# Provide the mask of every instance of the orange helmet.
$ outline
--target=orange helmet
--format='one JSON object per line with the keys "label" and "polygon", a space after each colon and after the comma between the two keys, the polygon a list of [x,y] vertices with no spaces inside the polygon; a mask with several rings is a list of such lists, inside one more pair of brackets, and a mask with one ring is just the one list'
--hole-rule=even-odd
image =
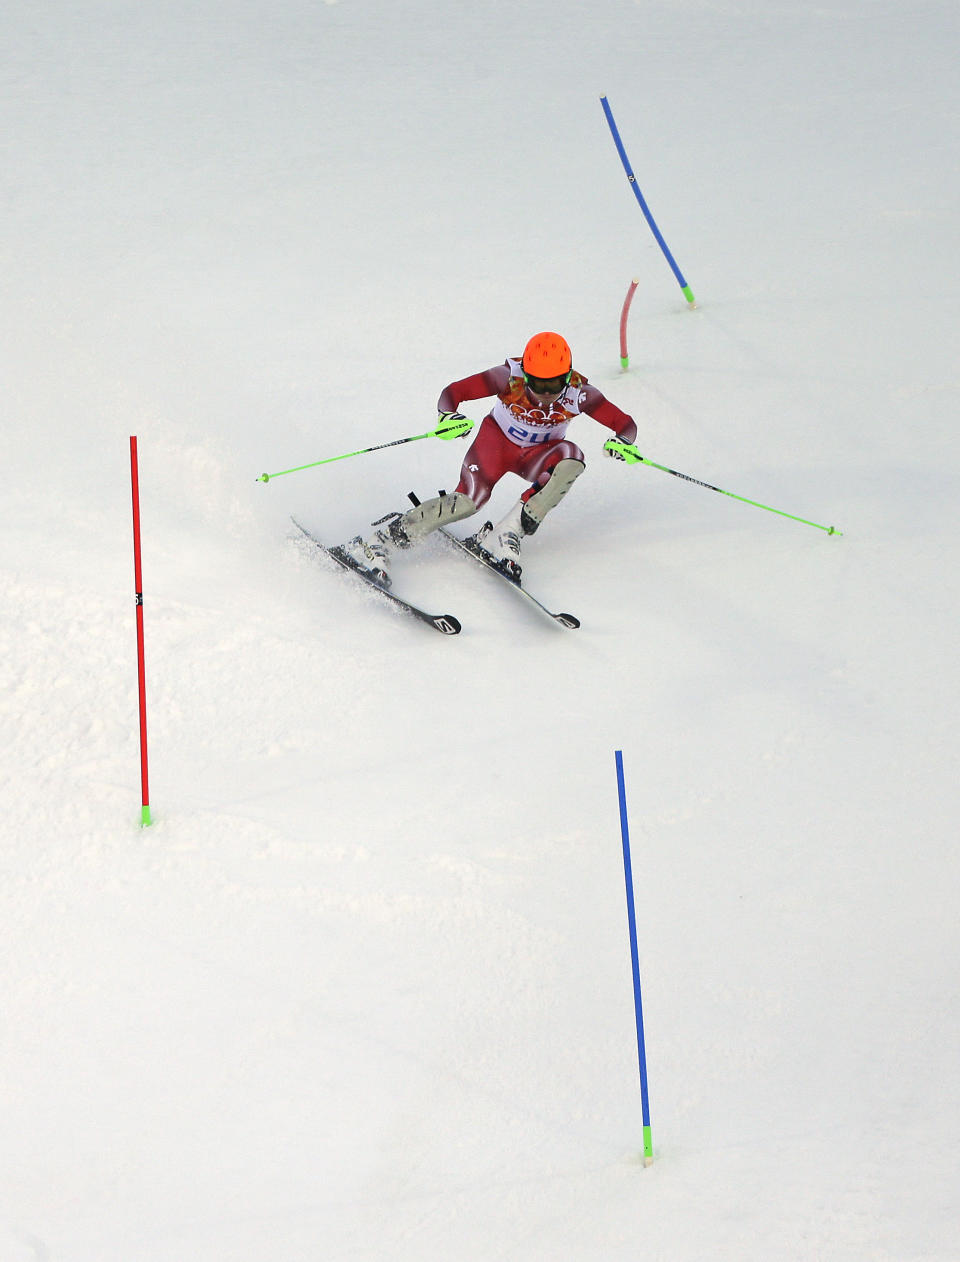
{"label": "orange helmet", "polygon": [[527,343],[523,353],[522,364],[525,374],[534,378],[549,379],[558,377],[570,372],[572,365],[571,351],[565,339],[557,333],[546,331],[534,335]]}

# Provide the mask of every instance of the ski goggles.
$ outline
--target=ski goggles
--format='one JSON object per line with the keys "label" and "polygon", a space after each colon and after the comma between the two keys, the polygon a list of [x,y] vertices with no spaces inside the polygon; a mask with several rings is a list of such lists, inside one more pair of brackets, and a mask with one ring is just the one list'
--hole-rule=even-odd
{"label": "ski goggles", "polygon": [[541,378],[524,373],[525,386],[534,394],[543,396],[559,395],[570,382],[571,371],[551,378]]}

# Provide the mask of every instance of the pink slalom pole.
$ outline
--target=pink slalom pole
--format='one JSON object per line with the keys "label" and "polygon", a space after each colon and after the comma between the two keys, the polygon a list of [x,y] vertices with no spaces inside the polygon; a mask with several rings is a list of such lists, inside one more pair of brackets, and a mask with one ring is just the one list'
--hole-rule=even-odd
{"label": "pink slalom pole", "polygon": [[140,739],[142,799],[141,826],[148,826],[152,823],[149,800],[147,739],[143,608],[138,461],[136,436],[130,436],[130,443],[133,528],[138,666]]}
{"label": "pink slalom pole", "polygon": [[629,366],[629,359],[627,349],[627,323],[630,306],[635,292],[638,286],[638,279],[633,279],[629,287],[622,307],[620,319],[620,353],[622,370],[626,371]]}

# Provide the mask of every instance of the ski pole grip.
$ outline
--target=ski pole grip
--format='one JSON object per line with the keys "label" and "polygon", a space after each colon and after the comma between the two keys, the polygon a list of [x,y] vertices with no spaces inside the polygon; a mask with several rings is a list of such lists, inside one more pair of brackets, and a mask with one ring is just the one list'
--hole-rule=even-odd
{"label": "ski pole grip", "polygon": [[474,426],[474,422],[458,413],[441,413],[439,418],[440,423],[434,435],[444,440],[449,440],[465,436]]}
{"label": "ski pole grip", "polygon": [[630,464],[643,462],[643,458],[634,444],[625,443],[617,439],[610,439],[604,444],[605,448],[612,457]]}

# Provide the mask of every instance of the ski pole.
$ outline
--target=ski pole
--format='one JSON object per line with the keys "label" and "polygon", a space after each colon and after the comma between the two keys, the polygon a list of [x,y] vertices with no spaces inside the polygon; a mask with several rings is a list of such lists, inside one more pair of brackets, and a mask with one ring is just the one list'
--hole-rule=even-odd
{"label": "ski pole", "polygon": [[651,230],[679,284],[686,300],[691,307],[695,306],[695,298],[666,243],[641,192],[623,145],[606,96],[601,96],[600,100],[616,147],[629,182],[636,198]]}
{"label": "ski pole", "polygon": [[265,482],[277,477],[325,464],[424,439],[434,437],[448,440],[464,436],[473,428],[474,422],[464,417],[453,419],[456,414],[445,414],[445,418],[436,429],[425,433],[402,438],[363,449],[316,461],[300,466],[270,474],[264,473],[254,480]]}
{"label": "ski pole", "polygon": [[658,463],[642,456],[633,444],[623,443],[611,438],[604,447],[614,453],[615,457],[631,464],[639,462],[658,469],[681,479],[742,502],[824,531],[830,535],[839,535],[843,533],[833,526],[826,526],[744,497]]}

